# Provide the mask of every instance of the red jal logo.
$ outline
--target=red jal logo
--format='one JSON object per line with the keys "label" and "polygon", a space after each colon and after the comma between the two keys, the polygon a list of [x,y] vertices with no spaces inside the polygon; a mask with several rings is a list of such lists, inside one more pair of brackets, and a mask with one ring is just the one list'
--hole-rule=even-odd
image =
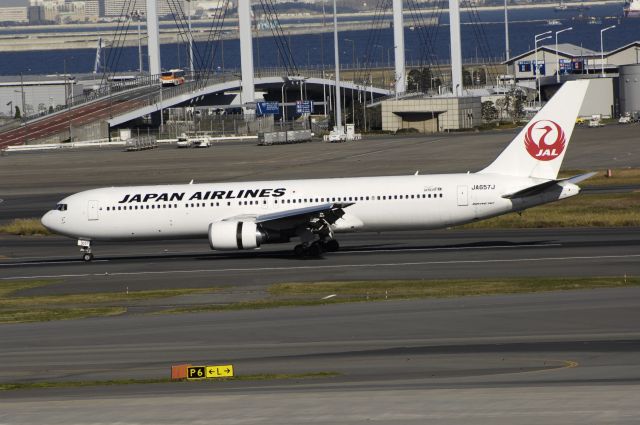
{"label": "red jal logo", "polygon": [[565,134],[561,127],[553,121],[547,120],[540,120],[530,125],[527,130],[525,136],[525,145],[528,152],[533,158],[542,161],[549,161],[554,159],[561,155],[565,148],[566,142]]}

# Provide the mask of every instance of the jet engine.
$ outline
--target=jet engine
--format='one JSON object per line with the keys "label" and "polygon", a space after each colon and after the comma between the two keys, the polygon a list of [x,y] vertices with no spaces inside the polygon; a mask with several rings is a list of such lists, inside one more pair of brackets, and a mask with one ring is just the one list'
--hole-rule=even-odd
{"label": "jet engine", "polygon": [[265,235],[260,231],[255,222],[229,221],[220,221],[209,224],[208,237],[211,248],[215,250],[232,250],[253,249],[259,247],[265,239]]}

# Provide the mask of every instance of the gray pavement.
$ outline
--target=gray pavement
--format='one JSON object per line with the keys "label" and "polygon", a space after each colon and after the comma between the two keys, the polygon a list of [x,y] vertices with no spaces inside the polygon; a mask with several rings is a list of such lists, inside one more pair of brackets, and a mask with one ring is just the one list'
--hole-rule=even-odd
{"label": "gray pavement", "polygon": [[[515,131],[449,134],[432,136],[372,136],[360,142],[333,144],[318,142],[303,144],[263,147],[250,143],[218,144],[209,149],[197,150],[181,150],[168,146],[155,150],[138,152],[126,152],[114,148],[89,150],[19,153],[0,157],[0,198],[10,195],[69,193],[100,186],[151,184],[172,184],[191,181],[202,182],[360,176],[414,174],[417,169],[422,174],[476,171],[488,165],[506,146],[515,135]],[[632,167],[640,167],[639,125],[628,126],[610,126],[594,129],[576,128],[563,165],[566,170],[585,170]]]}
{"label": "gray pavement", "polygon": [[210,251],[206,240],[172,241],[97,244],[94,248],[95,260],[90,264],[83,263],[73,240],[59,237],[3,237],[0,252],[0,280],[49,278],[60,280],[58,284],[30,290],[23,295],[80,292],[102,292],[149,289],[223,286],[246,290],[264,290],[267,284],[283,282],[376,279],[414,279],[555,276],[640,276],[640,229],[632,228],[612,229],[580,229],[484,230],[454,230],[340,235],[341,252],[327,253],[321,258],[298,259],[292,253],[293,244],[269,245],[260,250],[228,253]]}
{"label": "gray pavement", "polygon": [[423,423],[428,420],[446,423],[502,424],[525,423],[634,423],[640,412],[640,309],[640,288],[413,301],[398,301],[222,313],[124,317],[4,326],[0,330],[4,346],[0,361],[13,367],[2,371],[2,381],[50,379],[69,380],[165,376],[171,363],[233,363],[239,374],[335,371],[341,376],[315,380],[139,385],[68,389],[8,391],[0,402],[0,423],[30,424],[87,423],[221,423],[225,424],[284,423]]}
{"label": "gray pavement", "polygon": [[[0,424],[171,424],[175,423],[266,424],[335,423],[562,424],[636,423],[640,413],[640,288],[487,297],[346,304],[264,310],[172,315],[148,315],[142,309],[120,317],[0,326],[0,382],[166,377],[171,364],[233,362],[239,374],[335,371],[341,375],[325,379],[185,384],[166,384],[13,391],[0,395]],[[226,286],[225,290],[206,298],[186,297],[170,300],[173,305],[236,301],[250,298],[273,282],[372,279],[414,279],[531,276],[640,275],[640,229],[624,229],[450,230],[426,232],[343,235],[341,252],[319,259],[297,260],[290,254],[290,245],[275,245],[256,252],[224,254],[209,251],[206,240],[97,244],[94,264],[81,263],[73,240],[58,237],[30,238],[0,236],[0,281],[48,277],[60,280],[54,285],[22,292],[29,295],[192,287]],[[513,136],[513,132],[412,137],[378,137],[352,144],[311,144],[265,147],[234,143],[197,151],[166,148],[129,154],[116,149],[8,155],[0,158],[0,220],[21,216],[34,216],[68,193],[95,186],[289,178],[474,171],[488,164]],[[640,166],[636,126],[611,126],[599,129],[577,129],[565,160],[565,169],[602,169]]]}

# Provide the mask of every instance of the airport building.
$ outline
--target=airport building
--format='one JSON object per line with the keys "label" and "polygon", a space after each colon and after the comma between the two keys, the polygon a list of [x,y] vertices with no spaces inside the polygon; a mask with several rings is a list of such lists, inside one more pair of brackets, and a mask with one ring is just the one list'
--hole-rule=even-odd
{"label": "airport building", "polygon": [[0,22],[15,23],[29,23],[29,17],[28,10],[30,5],[28,0],[3,0],[0,4]]}
{"label": "airport building", "polygon": [[450,96],[444,97],[432,97],[420,96],[411,98],[383,100],[380,104],[382,127],[384,131],[394,131],[413,129],[423,133],[429,133],[473,128],[481,123],[481,97],[477,96],[457,97]]}
{"label": "airport building", "polygon": [[591,80],[590,88],[580,112],[580,116],[585,117],[600,115],[604,117],[616,117],[622,114],[639,112],[640,108],[637,104],[638,94],[633,94],[640,89],[634,81],[640,68],[640,40],[628,44],[609,51],[601,52],[588,49],[568,43],[558,44],[557,50],[555,44],[540,46],[537,51],[530,50],[514,57],[505,63],[514,77],[517,85],[535,90],[539,81],[543,102],[553,96],[563,82],[570,80],[587,78]]}
{"label": "airport building", "polygon": [[[504,63],[509,67],[510,71],[515,77],[516,81],[534,80],[538,77],[555,76],[559,68],[561,75],[576,74],[600,74],[604,68],[605,74],[616,74],[619,66],[623,65],[640,63],[640,40],[610,51],[600,52],[567,43],[558,44],[557,51],[555,44],[541,46],[536,50],[530,50],[512,58]],[[541,75],[536,75],[538,68]]]}
{"label": "airport building", "polygon": [[[143,14],[146,13],[146,0],[136,0],[133,7],[130,6],[129,1],[125,0],[104,0],[104,16],[113,18],[123,16],[123,11],[132,10],[136,10]],[[158,10],[158,16],[163,16],[172,15],[178,8],[178,12],[182,11],[186,12],[187,9],[186,0],[157,0]]]}

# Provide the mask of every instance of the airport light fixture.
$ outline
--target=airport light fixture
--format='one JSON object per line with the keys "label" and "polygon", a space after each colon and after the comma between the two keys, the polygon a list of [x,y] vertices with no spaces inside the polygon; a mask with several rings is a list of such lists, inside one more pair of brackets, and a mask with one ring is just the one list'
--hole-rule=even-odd
{"label": "airport light fixture", "polygon": [[508,1],[504,0],[504,13],[505,35],[505,53],[506,61],[510,61],[510,52],[509,33],[509,29],[508,8]]}
{"label": "airport light fixture", "polygon": [[555,43],[556,65],[557,65],[556,70],[556,79],[557,83],[560,83],[560,59],[558,51],[558,35],[561,33],[573,30],[573,27],[569,27],[555,32]]}
{"label": "airport light fixture", "polygon": [[536,77],[536,81],[538,89],[538,105],[541,106],[541,94],[540,73],[541,69],[539,65],[538,54],[538,44],[539,42],[553,37],[549,34],[553,34],[553,31],[547,31],[540,34],[535,35],[534,39],[535,53],[535,66],[534,70]]}
{"label": "airport light fixture", "polygon": [[601,28],[600,34],[601,54],[601,77],[605,78],[604,59],[603,35],[605,31],[609,31],[608,30],[616,28],[616,25],[613,25],[606,28],[602,29]]}

